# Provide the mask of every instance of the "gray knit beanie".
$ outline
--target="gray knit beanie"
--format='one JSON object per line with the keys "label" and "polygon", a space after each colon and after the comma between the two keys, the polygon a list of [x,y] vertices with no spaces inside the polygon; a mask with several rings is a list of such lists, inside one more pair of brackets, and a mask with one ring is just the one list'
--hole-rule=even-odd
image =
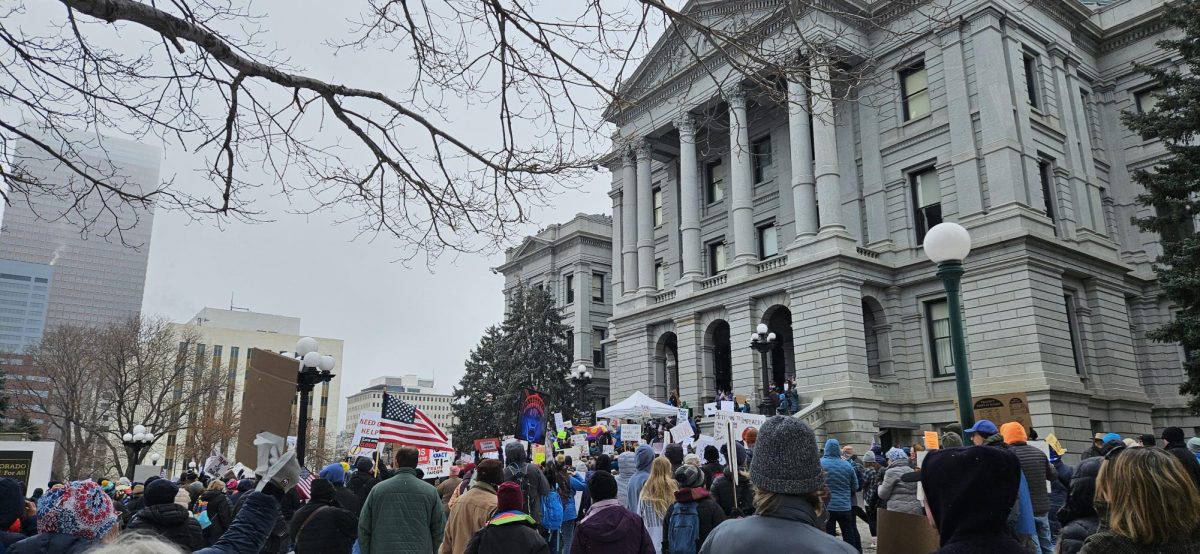
{"label": "gray knit beanie", "polygon": [[760,428],[750,469],[750,480],[759,489],[769,492],[798,495],[818,490],[823,482],[815,434],[805,423],[796,418],[778,415],[770,418]]}

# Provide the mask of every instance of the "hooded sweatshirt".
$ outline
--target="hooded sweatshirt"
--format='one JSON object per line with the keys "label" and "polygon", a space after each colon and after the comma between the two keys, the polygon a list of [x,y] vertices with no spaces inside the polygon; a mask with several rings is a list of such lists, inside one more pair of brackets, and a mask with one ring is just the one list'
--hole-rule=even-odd
{"label": "hooded sweatshirt", "polygon": [[926,459],[921,480],[925,488],[929,510],[938,529],[942,548],[936,552],[941,554],[985,552],[1018,554],[1023,550],[1006,531],[1009,513],[1017,495],[1017,486],[1022,476],[1018,457],[1005,449],[974,446],[932,451]]}
{"label": "hooded sweatshirt", "polygon": [[630,482],[636,471],[636,455],[632,452],[623,452],[618,457],[618,474],[616,479],[618,491],[617,498],[621,505],[628,509],[632,509],[628,503],[628,487]]}
{"label": "hooded sweatshirt", "polygon": [[641,490],[649,476],[651,465],[655,456],[652,448],[648,445],[643,444],[637,448],[635,454],[636,458],[637,470],[635,474],[630,479],[627,490],[627,496],[623,503],[628,507],[635,507],[630,509],[635,509],[637,505]]}
{"label": "hooded sweatshirt", "polygon": [[611,553],[632,554],[653,554],[656,550],[640,517],[623,507],[614,499],[595,502],[588,515],[578,523],[570,550],[570,554],[607,554]]}
{"label": "hooded sweatshirt", "polygon": [[522,487],[525,495],[525,503],[528,508],[528,514],[541,525],[543,516],[542,509],[542,500],[551,490],[548,481],[537,466],[528,463],[524,447],[519,442],[506,445],[504,450],[506,465],[504,471],[504,481],[513,481]]}
{"label": "hooded sweatshirt", "polygon": [[826,441],[823,456],[820,460],[820,465],[826,473],[826,483],[831,493],[831,497],[827,505],[827,510],[831,512],[847,512],[851,510],[851,495],[860,488],[860,484],[852,464],[841,457],[841,449],[839,441],[831,438]]}

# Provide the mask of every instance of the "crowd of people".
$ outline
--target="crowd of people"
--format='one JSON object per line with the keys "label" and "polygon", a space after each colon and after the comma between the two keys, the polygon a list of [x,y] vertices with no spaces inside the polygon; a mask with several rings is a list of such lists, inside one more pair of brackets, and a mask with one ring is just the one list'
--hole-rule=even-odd
{"label": "crowd of people", "polygon": [[968,429],[947,427],[936,449],[873,446],[862,456],[833,436],[819,445],[814,431],[797,418],[775,415],[731,449],[709,445],[692,454],[679,444],[668,444],[658,453],[649,445],[632,445],[582,462],[560,454],[534,464],[526,445],[511,441],[496,457],[454,466],[447,479],[426,479],[418,467],[419,451],[408,446],[395,449],[393,469],[365,458],[327,465],[302,491],[292,479],[275,475],[224,481],[189,472],[172,479],[52,482],[28,499],[19,481],[0,478],[0,520],[10,523],[0,535],[0,554],[157,553],[201,552],[205,554],[438,552],[442,554],[659,554],[863,551],[857,520],[865,521],[875,544],[879,517],[884,511],[907,514],[936,533],[940,553],[1200,553],[1200,437],[1185,441],[1183,430],[1170,426],[1159,436],[1128,438],[1101,432],[1075,468],[1030,443],[1030,431],[1018,423],[981,420]]}

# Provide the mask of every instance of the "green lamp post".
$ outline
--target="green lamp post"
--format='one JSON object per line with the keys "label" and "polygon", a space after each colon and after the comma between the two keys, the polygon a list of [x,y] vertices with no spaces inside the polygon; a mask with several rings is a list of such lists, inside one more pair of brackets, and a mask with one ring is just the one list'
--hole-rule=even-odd
{"label": "green lamp post", "polygon": [[973,405],[970,380],[970,373],[965,346],[965,335],[961,304],[960,281],[964,271],[962,261],[969,254],[971,247],[971,238],[966,229],[957,223],[947,222],[933,226],[924,237],[923,246],[927,257],[938,265],[937,275],[942,281],[945,289],[949,319],[951,345],[958,400],[960,422],[965,430],[974,425]]}

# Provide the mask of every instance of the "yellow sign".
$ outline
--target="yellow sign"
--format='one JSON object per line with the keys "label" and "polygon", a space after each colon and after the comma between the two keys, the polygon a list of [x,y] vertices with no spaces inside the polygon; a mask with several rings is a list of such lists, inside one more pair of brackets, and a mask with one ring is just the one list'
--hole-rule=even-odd
{"label": "yellow sign", "polygon": [[1048,445],[1061,457],[1067,450],[1063,447],[1061,443],[1053,433],[1050,433],[1045,439]]}
{"label": "yellow sign", "polygon": [[930,450],[939,449],[939,437],[937,431],[924,431],[924,444],[926,449]]}

